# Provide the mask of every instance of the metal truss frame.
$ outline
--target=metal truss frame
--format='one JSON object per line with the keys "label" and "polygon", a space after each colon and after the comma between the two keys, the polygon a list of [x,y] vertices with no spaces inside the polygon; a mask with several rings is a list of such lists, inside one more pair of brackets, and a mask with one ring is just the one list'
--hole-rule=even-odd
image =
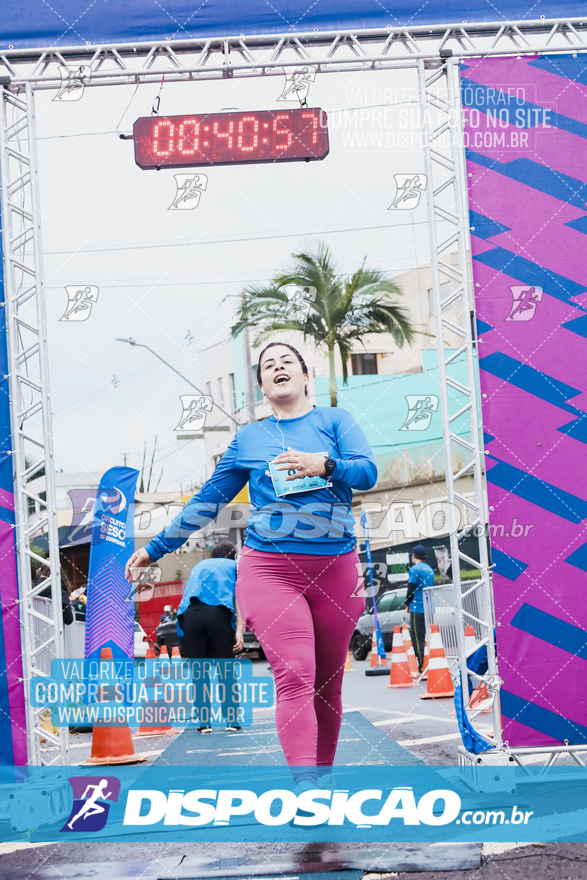
{"label": "metal truss frame", "polygon": [[[33,533],[47,525],[53,602],[52,639],[56,656],[62,656],[63,634],[51,431],[35,138],[34,91],[60,87],[64,69],[71,74],[83,64],[92,71],[85,87],[166,82],[283,75],[285,68],[312,66],[320,73],[408,68],[417,69],[423,127],[430,244],[439,355],[444,352],[447,333],[462,339],[459,349],[448,356],[438,356],[452,568],[457,607],[458,664],[465,687],[469,677],[485,684],[490,700],[494,734],[493,762],[522,762],[525,749],[511,750],[502,742],[498,676],[493,635],[494,620],[487,538],[487,508],[479,418],[479,397],[475,361],[474,302],[471,279],[468,210],[463,146],[458,59],[470,56],[572,53],[587,50],[587,15],[584,21],[573,19],[442,25],[367,30],[139,43],[0,52],[0,83],[4,85],[0,139],[0,160],[8,327],[21,618],[25,679],[40,673],[35,660],[48,643],[38,646],[33,636],[37,614],[31,601],[44,585],[31,586],[30,558],[36,558],[32,544]],[[61,762],[68,763],[68,741],[66,728],[56,737],[41,728],[40,713],[26,702],[30,763],[46,763],[40,748],[41,736],[58,745]],[[488,673],[481,677],[468,671],[463,632],[467,622],[476,622],[483,635],[477,646],[488,646]],[[473,529],[478,538],[478,559],[462,553],[458,540]],[[552,763],[562,751],[582,764],[578,748],[565,747],[533,749],[532,754],[547,753]],[[27,484],[46,465],[46,499],[33,495]],[[453,430],[454,422],[467,412],[470,418],[471,438],[466,441]],[[466,361],[466,385],[451,377],[450,365],[460,355]],[[475,582],[460,583],[460,560],[481,570]],[[479,618],[463,610],[463,598],[475,591]],[[474,498],[459,492],[459,479],[473,475]],[[42,522],[31,523],[29,498],[43,506]],[[468,456],[466,464],[454,473],[451,457],[456,449]],[[470,511],[469,525],[459,532],[458,505]],[[26,464],[25,447],[32,442],[39,454],[33,465]],[[462,406],[450,415],[449,396],[462,395]],[[478,757],[459,749],[461,763],[476,763]],[[452,292],[442,299],[441,280],[451,281]],[[456,266],[446,259],[449,249],[459,254]],[[472,721],[480,710],[468,709]]]}
{"label": "metal truss frame", "polygon": [[[494,620],[487,539],[488,519],[481,441],[480,411],[477,378],[476,353],[477,343],[474,331],[474,301],[469,261],[470,245],[458,60],[449,57],[436,69],[428,69],[422,59],[418,62],[418,71],[423,133],[433,292],[435,306],[440,407],[442,421],[453,589],[456,605],[456,629],[458,664],[468,709],[468,683],[470,675],[476,685],[484,683],[489,696],[494,735],[492,742],[498,750],[502,747],[499,690],[494,635]],[[488,673],[480,677],[468,669],[465,645],[465,626],[475,624],[482,633],[476,647],[487,646]],[[459,538],[472,532],[477,537],[476,558],[467,555],[460,549]],[[463,384],[451,375],[451,365],[458,358],[465,358],[466,380]],[[470,439],[466,439],[452,427],[466,413],[469,417],[471,429]],[[478,580],[461,582],[460,562],[480,571]],[[473,475],[474,489],[473,497],[460,491],[460,479]],[[479,617],[464,609],[463,600],[474,593]],[[457,451],[466,456],[466,462],[456,473],[453,469],[453,457]],[[458,509],[464,509],[469,513],[467,526],[459,533]],[[461,340],[458,349],[451,348],[449,336]],[[443,299],[441,286],[449,281],[450,291]],[[457,250],[456,264],[446,257]],[[479,712],[472,708],[468,713],[472,720]]]}
{"label": "metal truss frame", "polygon": [[[540,765],[543,769],[555,766],[561,758],[570,757],[579,767],[587,767],[587,745],[571,745],[566,740],[564,746],[536,747],[519,747],[511,750],[506,743],[498,755],[491,752],[486,752],[479,755],[473,755],[462,746],[458,748],[460,767],[469,768],[474,765],[493,765],[500,764],[528,768],[532,767],[532,772],[528,774],[533,782],[540,776],[536,769],[536,765],[531,759],[536,756],[547,756],[545,763]],[[568,779],[568,776],[561,776],[562,780]],[[552,775],[548,775],[549,780],[553,779]],[[491,759],[497,756],[497,760]]]}
{"label": "metal truss frame", "polygon": [[[46,657],[63,657],[63,628],[58,533],[55,502],[54,460],[52,442],[45,304],[42,286],[42,252],[33,86],[27,82],[24,92],[16,94],[4,89],[1,94],[0,154],[4,261],[5,267],[4,290],[7,332],[17,553],[23,672],[25,687],[28,759],[30,764],[68,763],[69,733],[68,728],[59,728],[57,736],[42,726],[45,709],[32,706],[27,686],[33,677],[46,675]],[[50,565],[50,576],[33,587],[31,572],[32,559]],[[47,529],[49,554],[46,561],[34,551],[34,536]],[[34,600],[49,585],[51,593],[51,617],[42,612]],[[44,498],[30,487],[31,482],[44,472],[46,488]],[[57,748],[51,762],[41,748],[42,738]],[[35,507],[41,508],[41,518],[34,513]]]}
{"label": "metal truss frame", "polygon": [[412,66],[419,60],[435,60],[450,54],[460,57],[487,55],[512,55],[587,51],[587,14],[584,21],[577,18],[485,23],[461,23],[405,27],[260,36],[236,35],[232,37],[19,50],[10,49],[0,52],[0,75],[8,76],[22,87],[25,82],[35,83],[37,88],[55,88],[61,81],[61,69],[73,70],[84,64],[92,70],[87,87],[112,84],[158,82],[164,74],[166,82],[239,77],[282,75],[284,67],[312,65],[320,73],[348,70],[372,70]]}

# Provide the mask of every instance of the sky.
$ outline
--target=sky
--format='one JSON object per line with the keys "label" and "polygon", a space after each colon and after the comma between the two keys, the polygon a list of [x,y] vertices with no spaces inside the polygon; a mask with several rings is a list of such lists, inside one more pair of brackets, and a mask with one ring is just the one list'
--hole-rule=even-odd
{"label": "sky", "polygon": [[[149,352],[114,340],[131,337],[151,347],[194,383],[202,386],[209,378],[199,356],[201,349],[228,337],[236,301],[234,297],[248,284],[267,282],[297,248],[323,239],[343,271],[351,273],[364,260],[394,276],[429,261],[425,202],[413,211],[389,211],[396,191],[393,174],[422,172],[425,166],[420,144],[416,73],[412,70],[318,74],[308,96],[309,106],[325,109],[329,119],[330,154],[322,161],[203,168],[209,182],[195,210],[168,210],[175,194],[174,169],[143,171],[135,164],[132,141],[119,139],[119,133],[131,133],[134,119],[149,115],[159,92],[161,115],[242,110],[293,108],[297,104],[277,102],[285,81],[282,76],[204,82],[88,87],[77,102],[54,101],[54,91],[37,91],[36,100],[42,231],[56,468],[69,472],[100,472],[120,463],[140,468],[145,441],[150,452],[157,434],[155,473],[163,491],[185,487],[204,476],[203,442],[178,442],[173,431],[181,411],[179,395],[192,389]],[[97,286],[98,296],[87,321],[61,321],[67,305],[66,284]]]}

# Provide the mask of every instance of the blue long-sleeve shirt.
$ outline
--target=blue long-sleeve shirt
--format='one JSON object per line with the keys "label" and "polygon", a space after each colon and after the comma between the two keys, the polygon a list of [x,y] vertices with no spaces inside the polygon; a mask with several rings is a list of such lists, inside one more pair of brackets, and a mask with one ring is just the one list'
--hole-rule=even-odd
{"label": "blue long-sleeve shirt", "polygon": [[423,589],[434,585],[434,571],[424,560],[419,562],[410,567],[408,577],[408,590],[406,598],[406,602],[409,606],[410,612],[420,613],[424,614],[424,596]]}
{"label": "blue long-sleeve shirt", "polygon": [[[351,510],[352,489],[370,489],[376,484],[377,472],[373,454],[364,433],[351,414],[340,407],[314,407],[311,411],[297,418],[277,420],[274,416],[242,427],[234,437],[209,480],[165,529],[147,544],[145,549],[153,561],[181,546],[194,531],[209,524],[248,482],[251,505],[245,541],[246,546],[262,551],[319,555],[339,555],[356,548],[353,516]],[[332,486],[280,497],[276,495],[271,478],[267,473],[268,462],[289,448],[306,452],[325,452],[337,463],[331,478]]]}
{"label": "blue long-sleeve shirt", "polygon": [[182,627],[184,612],[189,608],[191,598],[195,597],[205,604],[214,606],[223,605],[233,610],[232,625],[234,629],[236,625],[235,600],[236,571],[237,567],[234,560],[226,558],[211,558],[202,560],[193,567],[184,591],[183,596],[177,611],[177,629],[179,637],[184,635]]}

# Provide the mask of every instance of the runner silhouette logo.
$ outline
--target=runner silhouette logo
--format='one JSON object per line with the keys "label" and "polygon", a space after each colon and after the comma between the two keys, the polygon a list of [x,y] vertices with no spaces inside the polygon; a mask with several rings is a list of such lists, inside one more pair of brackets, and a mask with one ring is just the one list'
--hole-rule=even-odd
{"label": "runner silhouette logo", "polygon": [[65,825],[61,828],[61,832],[97,832],[105,827],[108,817],[110,806],[108,801],[117,802],[120,792],[120,780],[114,777],[86,776],[69,778],[74,798],[72,809]]}
{"label": "runner silhouette logo", "polygon": [[404,423],[400,429],[402,431],[426,431],[430,425],[433,415],[438,411],[439,399],[437,395],[422,395],[406,395],[405,398],[408,408],[408,413]]}

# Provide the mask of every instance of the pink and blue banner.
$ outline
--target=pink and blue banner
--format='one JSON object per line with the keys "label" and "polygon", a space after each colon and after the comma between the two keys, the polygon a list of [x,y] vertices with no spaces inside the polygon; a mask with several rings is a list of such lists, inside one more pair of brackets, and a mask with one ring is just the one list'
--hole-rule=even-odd
{"label": "pink and blue banner", "polygon": [[0,581],[1,616],[0,621],[0,766],[25,765],[27,760],[26,722],[24,694],[16,561],[15,530],[15,515],[11,429],[10,422],[7,345],[4,299],[3,267],[0,259],[0,376],[0,570],[2,574]]}
{"label": "pink and blue banner", "polygon": [[102,476],[94,504],[87,594],[85,658],[90,659],[100,659],[102,648],[111,648],[114,659],[134,658],[134,633],[135,611],[134,598],[129,596],[129,583],[124,579],[125,564],[134,551],[134,494],[139,471],[126,467],[113,467]]}
{"label": "pink and blue banner", "polygon": [[468,59],[462,66],[462,78],[474,280],[475,288],[497,634],[498,667],[503,683],[501,698],[504,739],[513,747],[587,743],[587,395],[587,56],[566,54],[538,57]]}

